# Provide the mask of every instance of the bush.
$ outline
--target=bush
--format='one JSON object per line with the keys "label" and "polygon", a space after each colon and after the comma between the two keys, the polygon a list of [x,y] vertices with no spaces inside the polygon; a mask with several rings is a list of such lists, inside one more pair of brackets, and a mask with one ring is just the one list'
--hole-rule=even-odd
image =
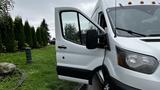
{"label": "bush", "polygon": [[18,41],[15,40],[14,42],[15,48],[14,47],[15,51],[18,51]]}
{"label": "bush", "polygon": [[42,47],[39,43],[38,41],[37,43],[37,48],[41,48]]}

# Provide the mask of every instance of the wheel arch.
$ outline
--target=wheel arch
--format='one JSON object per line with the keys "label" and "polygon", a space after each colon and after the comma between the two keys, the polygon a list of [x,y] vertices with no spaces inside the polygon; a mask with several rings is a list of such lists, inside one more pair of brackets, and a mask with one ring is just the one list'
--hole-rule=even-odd
{"label": "wheel arch", "polygon": [[108,66],[103,65],[101,66],[99,66],[95,68],[92,72],[92,74],[89,80],[89,84],[92,85],[92,81],[95,74],[100,70],[102,70],[103,75],[105,80],[108,79],[110,79],[110,76],[109,71],[107,67]]}

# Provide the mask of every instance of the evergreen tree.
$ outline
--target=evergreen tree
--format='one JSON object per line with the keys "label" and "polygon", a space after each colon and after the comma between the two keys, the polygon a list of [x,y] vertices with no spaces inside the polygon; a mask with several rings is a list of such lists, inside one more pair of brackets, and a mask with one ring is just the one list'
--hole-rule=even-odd
{"label": "evergreen tree", "polygon": [[37,48],[38,47],[37,44],[37,39],[35,31],[35,28],[33,27],[31,27],[32,38],[32,42],[33,44],[32,48]]}
{"label": "evergreen tree", "polygon": [[33,43],[32,39],[31,28],[28,22],[29,21],[25,21],[24,30],[26,39],[25,37],[25,39],[26,43],[31,47],[33,47]]}
{"label": "evergreen tree", "polygon": [[36,35],[38,44],[38,47],[42,47],[43,45],[42,37],[41,36],[41,28],[39,26],[36,31]]}
{"label": "evergreen tree", "polygon": [[5,16],[4,19],[4,28],[2,32],[3,40],[2,40],[4,45],[5,45],[7,53],[8,52],[14,52],[15,50],[15,40],[13,28],[13,21],[11,17],[9,16]]}
{"label": "evergreen tree", "polygon": [[0,32],[0,52],[2,52],[2,41],[1,34],[1,30]]}
{"label": "evergreen tree", "polygon": [[0,19],[0,52],[2,52],[2,36],[1,38],[2,31],[2,26],[3,28],[2,23],[1,17]]}
{"label": "evergreen tree", "polygon": [[18,42],[18,48],[20,49],[24,49],[25,45],[25,36],[24,32],[23,25],[21,17],[16,17],[14,23],[14,29],[15,37]]}
{"label": "evergreen tree", "polygon": [[65,38],[74,42],[77,41],[75,42],[80,42],[80,39],[78,38],[79,34],[79,32],[76,32],[76,28],[74,24],[66,24],[65,27]]}
{"label": "evergreen tree", "polygon": [[46,23],[45,19],[44,18],[40,26],[41,30],[42,38],[43,42],[43,46],[46,46],[48,43],[50,36],[48,32],[49,31],[48,26]]}
{"label": "evergreen tree", "polygon": [[46,46],[48,42],[48,40],[46,38],[46,32],[44,28],[41,28],[40,30],[41,36],[41,40],[42,40],[41,44],[42,46]]}

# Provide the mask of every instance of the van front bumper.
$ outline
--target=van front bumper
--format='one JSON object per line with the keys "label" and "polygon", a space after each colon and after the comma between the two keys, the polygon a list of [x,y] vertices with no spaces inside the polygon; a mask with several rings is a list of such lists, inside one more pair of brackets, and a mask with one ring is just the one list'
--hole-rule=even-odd
{"label": "van front bumper", "polygon": [[117,79],[112,78],[112,83],[115,84],[113,85],[117,87],[116,90],[142,90],[140,89],[139,89],[132,87],[120,82],[121,81],[115,80]]}
{"label": "van front bumper", "polygon": [[[123,68],[120,67],[117,71],[116,74],[117,72],[117,77],[112,77],[115,78],[114,82],[116,82],[117,86],[118,86],[124,89],[125,90],[160,90],[160,67],[152,74],[146,74],[133,71]],[[132,89],[127,89],[128,87]],[[119,81],[118,83],[117,85],[117,81]],[[119,83],[120,81],[120,85]]]}

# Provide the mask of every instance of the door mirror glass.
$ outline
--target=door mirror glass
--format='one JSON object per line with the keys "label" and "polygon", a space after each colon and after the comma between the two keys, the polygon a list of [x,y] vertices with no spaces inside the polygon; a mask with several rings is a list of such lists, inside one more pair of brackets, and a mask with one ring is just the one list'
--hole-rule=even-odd
{"label": "door mirror glass", "polygon": [[93,49],[97,48],[98,42],[98,32],[95,30],[88,30],[86,36],[86,45],[87,49]]}

